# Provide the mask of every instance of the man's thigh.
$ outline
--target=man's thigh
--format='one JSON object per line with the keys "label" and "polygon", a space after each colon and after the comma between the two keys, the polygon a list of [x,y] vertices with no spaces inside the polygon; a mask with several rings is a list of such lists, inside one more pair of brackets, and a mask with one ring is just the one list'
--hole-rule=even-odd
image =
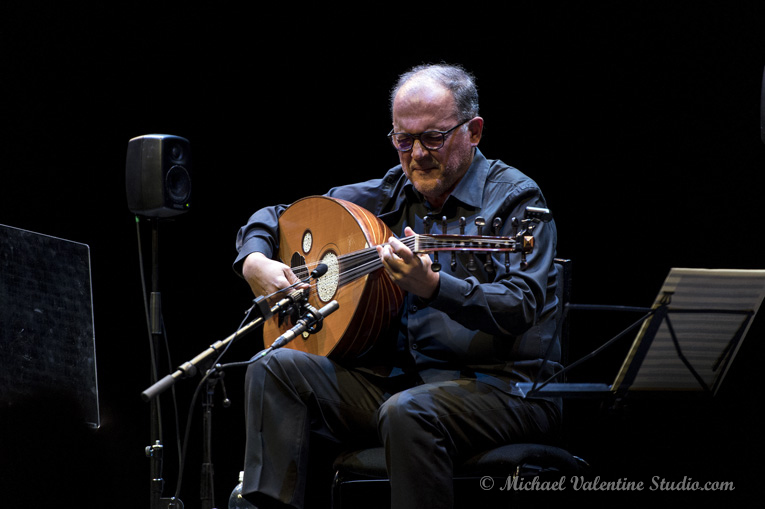
{"label": "man's thigh", "polygon": [[[253,406],[252,410],[279,414],[291,408],[293,412],[306,410],[309,430],[330,439],[343,441],[352,437],[357,438],[376,433],[376,413],[379,407],[390,395],[374,378],[340,365],[328,358],[290,349],[282,349],[274,351],[249,368],[246,379],[248,399]],[[259,417],[253,416],[253,421],[260,421]]]}
{"label": "man's thigh", "polygon": [[422,432],[422,426],[448,439],[453,456],[464,458],[497,445],[515,442],[544,440],[552,433],[556,432],[559,424],[559,414],[554,404],[546,401],[528,400],[512,395],[495,387],[472,378],[422,384],[398,393],[381,406],[378,419],[381,425],[387,421],[397,421],[399,426],[412,428],[412,433]]}

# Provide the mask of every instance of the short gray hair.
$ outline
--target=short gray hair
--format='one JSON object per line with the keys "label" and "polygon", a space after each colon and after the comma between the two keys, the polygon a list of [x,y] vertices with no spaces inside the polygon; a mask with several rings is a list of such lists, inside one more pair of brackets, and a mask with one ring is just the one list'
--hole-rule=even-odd
{"label": "short gray hair", "polygon": [[465,120],[478,116],[479,110],[478,92],[474,76],[459,65],[443,64],[430,64],[418,65],[401,75],[390,93],[390,110],[392,116],[393,110],[393,103],[398,92],[406,83],[415,78],[430,78],[452,92],[456,104],[458,119]]}

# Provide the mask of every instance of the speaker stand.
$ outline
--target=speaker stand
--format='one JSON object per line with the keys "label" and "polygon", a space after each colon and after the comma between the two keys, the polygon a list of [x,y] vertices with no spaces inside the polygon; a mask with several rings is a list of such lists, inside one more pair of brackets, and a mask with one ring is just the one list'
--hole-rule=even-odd
{"label": "speaker stand", "polygon": [[[150,461],[150,509],[158,509],[183,508],[183,502],[176,498],[162,498],[164,489],[163,468],[164,450],[162,428],[161,407],[159,397],[150,399],[150,433],[151,445],[146,447],[145,452]],[[158,362],[161,342],[164,335],[163,330],[161,295],[159,289],[159,219],[148,220],[152,226],[151,291],[150,296],[149,311],[151,346],[151,371],[150,375],[152,384],[158,381]]]}

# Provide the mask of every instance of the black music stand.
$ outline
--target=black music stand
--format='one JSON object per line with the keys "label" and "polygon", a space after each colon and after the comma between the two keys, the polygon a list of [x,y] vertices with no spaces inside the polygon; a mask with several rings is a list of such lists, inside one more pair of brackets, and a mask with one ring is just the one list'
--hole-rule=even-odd
{"label": "black music stand", "polygon": [[[526,396],[541,395],[568,397],[582,397],[623,396],[629,391],[648,391],[703,392],[716,394],[740,347],[765,296],[765,270],[740,270],[672,268],[669,273],[651,308],[627,308],[633,311],[646,311],[647,315],[640,323],[640,329],[612,385],[595,383],[550,383],[555,377],[545,381],[517,384]],[[581,306],[586,310],[598,307]],[[578,363],[565,367],[565,371]]]}
{"label": "black music stand", "polygon": [[55,395],[67,398],[79,406],[84,422],[95,429],[100,426],[91,281],[90,251],[87,245],[7,226],[0,224],[0,401],[12,403],[34,398]]}

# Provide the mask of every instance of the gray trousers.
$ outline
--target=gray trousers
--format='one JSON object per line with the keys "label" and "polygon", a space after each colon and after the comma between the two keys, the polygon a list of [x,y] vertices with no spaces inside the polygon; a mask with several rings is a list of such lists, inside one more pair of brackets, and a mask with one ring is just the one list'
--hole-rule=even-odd
{"label": "gray trousers", "polygon": [[453,504],[453,464],[493,446],[511,442],[540,440],[557,431],[560,415],[557,406],[546,401],[524,400],[474,378],[462,378],[423,382],[418,379],[382,378],[345,368],[327,358],[289,349],[279,349],[249,367],[246,376],[246,437],[244,495],[261,507],[312,507],[305,494],[311,444],[321,437],[339,445],[384,445],[391,488],[391,506],[398,509],[451,508]]}

